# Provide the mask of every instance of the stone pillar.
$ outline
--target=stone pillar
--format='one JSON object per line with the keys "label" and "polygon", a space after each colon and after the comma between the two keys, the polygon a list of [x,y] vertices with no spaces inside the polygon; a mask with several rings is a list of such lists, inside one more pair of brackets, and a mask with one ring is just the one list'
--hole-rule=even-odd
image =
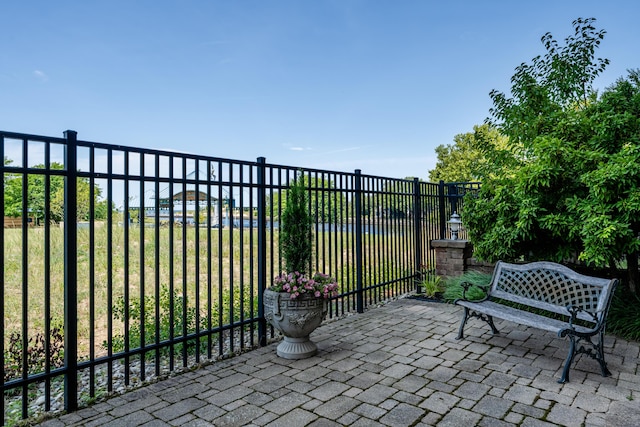
{"label": "stone pillar", "polygon": [[461,275],[465,272],[467,264],[467,260],[471,258],[473,253],[473,245],[467,240],[457,240],[444,239],[440,240],[431,240],[431,248],[436,251],[436,274],[444,279]]}

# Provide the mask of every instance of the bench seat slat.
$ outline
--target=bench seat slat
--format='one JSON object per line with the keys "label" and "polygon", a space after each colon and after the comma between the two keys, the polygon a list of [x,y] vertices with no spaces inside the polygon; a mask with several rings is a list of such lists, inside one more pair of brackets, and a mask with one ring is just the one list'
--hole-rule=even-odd
{"label": "bench seat slat", "polygon": [[[478,303],[460,300],[456,304],[469,308],[471,310],[488,315],[493,317],[552,332],[557,333],[561,330],[567,329],[569,325],[566,321],[554,319],[541,315],[521,310],[491,301],[486,301]],[[586,333],[593,332],[593,329],[578,325],[573,326],[577,332]]]}

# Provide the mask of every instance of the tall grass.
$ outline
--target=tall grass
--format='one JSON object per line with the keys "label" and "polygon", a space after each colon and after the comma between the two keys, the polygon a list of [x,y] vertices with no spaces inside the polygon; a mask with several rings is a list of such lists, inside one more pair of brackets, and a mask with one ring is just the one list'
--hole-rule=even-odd
{"label": "tall grass", "polygon": [[[78,229],[78,252],[72,259],[77,263],[78,279],[77,295],[79,358],[105,354],[104,342],[111,336],[115,339],[124,335],[127,320],[135,319],[136,307],[144,306],[146,320],[151,313],[154,317],[148,327],[164,319],[155,319],[155,308],[168,295],[184,299],[185,311],[195,314],[199,321],[191,324],[219,326],[257,314],[257,232],[246,229],[216,229],[169,227],[154,228],[96,223],[92,234],[88,228]],[[47,233],[44,228],[28,228],[25,239],[21,229],[5,229],[4,252],[4,338],[6,347],[11,332],[21,332],[25,327],[30,337],[44,332],[47,317],[53,326],[62,326],[64,318],[64,241],[62,228],[52,226]],[[412,276],[413,246],[400,234],[390,233],[376,238],[367,237],[363,241],[365,286],[389,282],[377,290],[375,295],[388,296],[398,292],[397,278]],[[322,232],[316,238],[316,268],[337,277],[343,293],[353,291],[355,287],[355,264],[352,232]],[[267,274],[280,272],[281,264],[278,258],[277,232],[267,236],[268,245]],[[128,332],[135,336],[139,331],[130,323]],[[180,336],[184,331],[178,328],[173,336]],[[341,310],[351,309],[343,304]],[[184,314],[178,310],[175,317]]]}

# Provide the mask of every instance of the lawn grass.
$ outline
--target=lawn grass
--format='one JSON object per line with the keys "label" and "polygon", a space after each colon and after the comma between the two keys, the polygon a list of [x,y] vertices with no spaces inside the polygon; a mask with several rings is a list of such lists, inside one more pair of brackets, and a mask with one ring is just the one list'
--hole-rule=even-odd
{"label": "lawn grass", "polygon": [[[176,226],[156,228],[95,223],[92,246],[90,228],[79,228],[78,233],[78,247],[76,259],[78,276],[78,327],[79,357],[86,358],[106,353],[102,342],[108,339],[110,323],[112,337],[124,335],[124,320],[110,312],[127,297],[130,317],[143,297],[151,298],[151,308],[167,292],[175,297],[187,296],[187,308],[196,311],[206,324],[223,325],[244,316],[257,315],[257,231],[248,229],[212,229]],[[4,229],[4,331],[5,349],[10,334],[26,329],[30,337],[44,332],[46,317],[50,319],[52,326],[63,326],[64,319],[64,230],[53,225],[48,231],[44,228],[28,228],[25,239],[21,229]],[[412,271],[413,247],[401,234],[391,233],[385,236],[364,236],[364,285],[391,282],[396,278],[410,276]],[[342,292],[352,291],[355,286],[354,238],[351,232],[320,232],[316,237],[315,265],[338,279]],[[267,275],[277,275],[280,263],[270,255],[278,252],[277,231],[267,234]],[[394,291],[382,288],[378,295]],[[183,333],[177,329],[176,337]]]}

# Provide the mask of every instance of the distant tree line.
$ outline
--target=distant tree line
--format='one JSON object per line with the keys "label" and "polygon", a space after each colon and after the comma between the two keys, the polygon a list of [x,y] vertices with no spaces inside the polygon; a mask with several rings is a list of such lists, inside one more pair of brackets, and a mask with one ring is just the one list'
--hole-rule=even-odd
{"label": "distant tree line", "polygon": [[[64,220],[64,176],[52,175],[48,176],[44,174],[27,174],[25,183],[25,175],[19,174],[5,173],[3,178],[4,194],[4,216],[11,217],[20,217],[25,206],[29,216],[38,223],[42,223],[45,219],[46,210],[45,206],[49,205],[49,221],[58,222]],[[90,210],[91,186],[89,179],[85,178],[78,178],[77,187],[77,221],[87,221],[92,219]],[[109,207],[109,203],[101,197],[102,192],[99,186],[93,185],[93,200],[94,204],[93,219],[106,219]],[[50,170],[63,170],[64,166],[56,161],[50,165]],[[5,156],[4,165],[10,165],[14,162]],[[23,188],[26,184],[27,199],[23,201]],[[44,169],[44,164],[34,165],[34,169]],[[48,180],[49,190],[47,199],[45,180]]]}

